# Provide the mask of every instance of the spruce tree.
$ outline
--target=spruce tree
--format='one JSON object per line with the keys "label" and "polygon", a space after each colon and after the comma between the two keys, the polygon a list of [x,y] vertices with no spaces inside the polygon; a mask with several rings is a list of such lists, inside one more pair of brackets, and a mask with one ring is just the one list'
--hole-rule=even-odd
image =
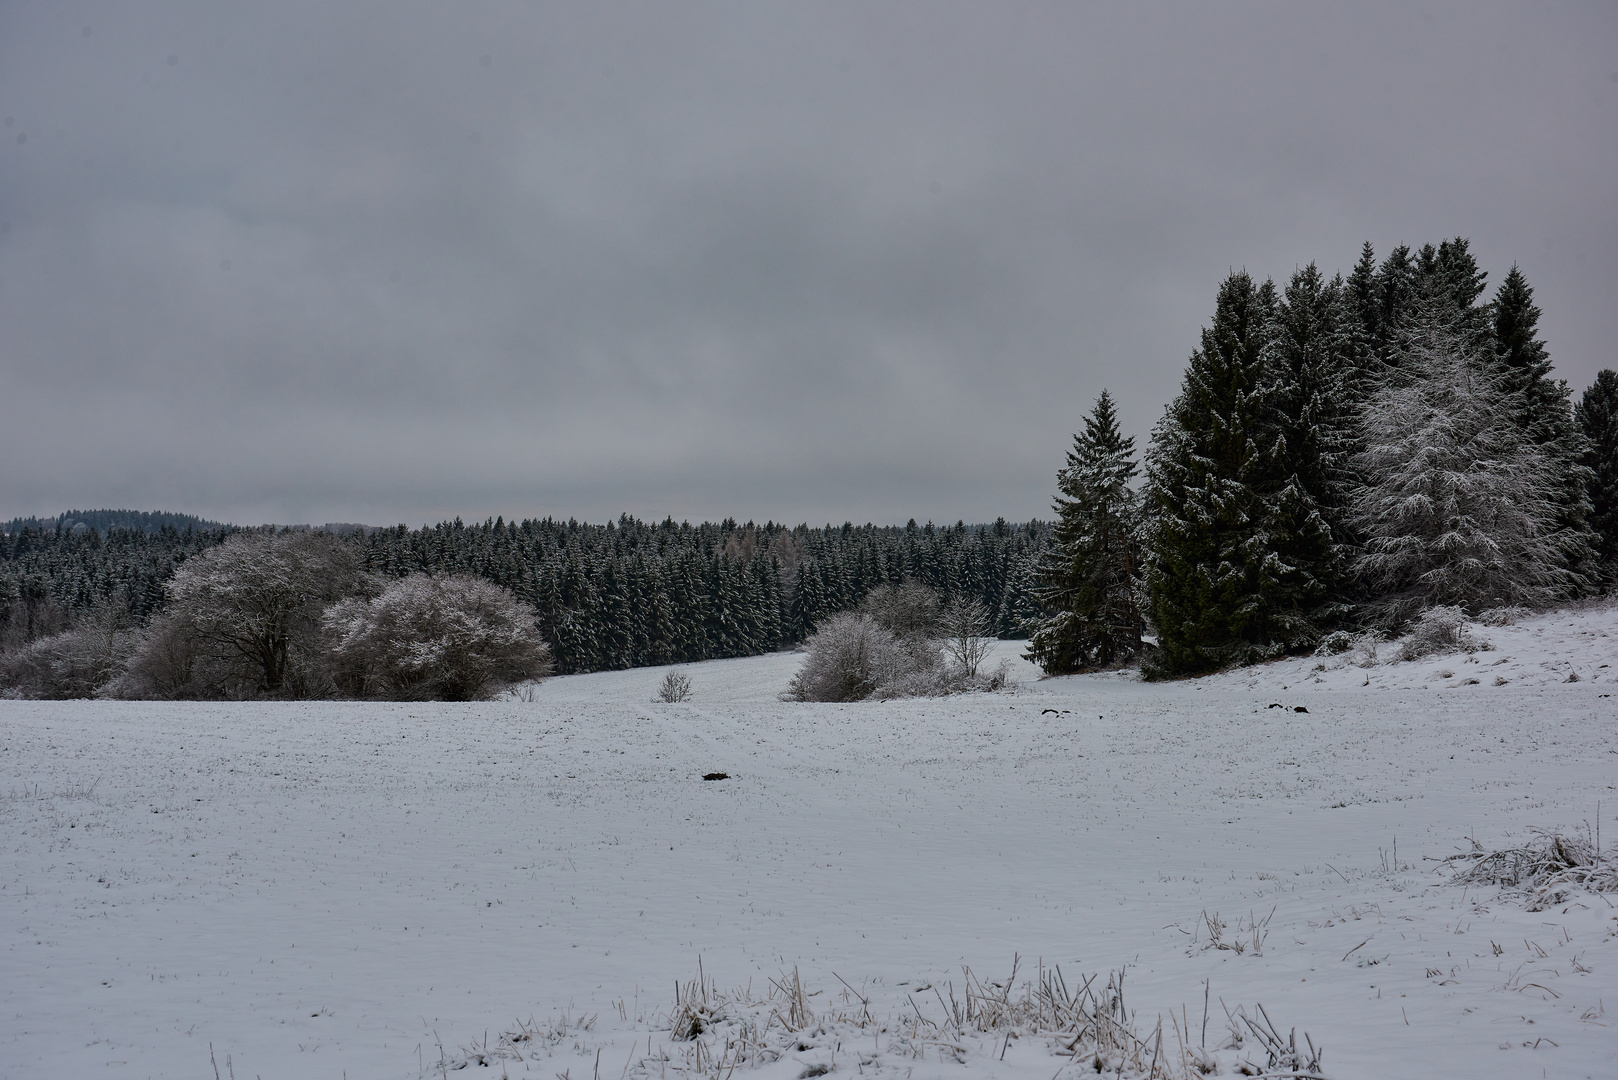
{"label": "spruce tree", "polygon": [[1588,471],[1586,475],[1587,493],[1591,507],[1590,523],[1597,538],[1602,580],[1609,586],[1618,579],[1618,373],[1606,368],[1599,373],[1595,381],[1584,393],[1576,408],[1578,423],[1587,444],[1583,463]]}
{"label": "spruce tree", "polygon": [[1365,415],[1364,448],[1356,461],[1365,484],[1354,497],[1355,523],[1366,544],[1356,569],[1373,600],[1370,611],[1393,626],[1431,606],[1457,605],[1474,614],[1488,607],[1544,604],[1573,593],[1581,582],[1567,567],[1568,532],[1557,527],[1554,463],[1527,437],[1514,416],[1515,401],[1471,312],[1441,275],[1431,275],[1400,321],[1397,365],[1386,374]]}
{"label": "spruce tree", "polygon": [[1554,501],[1557,507],[1556,527],[1568,537],[1564,558],[1568,569],[1595,580],[1601,576],[1597,537],[1591,530],[1590,476],[1586,470],[1586,440],[1574,413],[1571,390],[1564,381],[1552,379],[1550,353],[1536,332],[1541,310],[1533,303],[1533,290],[1517,266],[1513,266],[1497,292],[1491,307],[1494,346],[1499,366],[1504,374],[1503,389],[1513,396],[1516,420],[1529,440],[1546,454],[1553,466]]}
{"label": "spruce tree", "polygon": [[1273,284],[1256,285],[1246,272],[1232,273],[1220,287],[1212,326],[1203,329],[1201,348],[1192,354],[1181,391],[1157,427],[1148,461],[1147,510],[1154,520],[1146,542],[1149,617],[1158,634],[1159,652],[1147,668],[1154,676],[1194,673],[1272,656],[1305,642],[1314,629],[1296,614],[1293,589],[1282,562],[1274,557],[1266,495],[1275,475],[1273,385],[1266,375],[1266,352],[1277,308]]}
{"label": "spruce tree", "polygon": [[1289,647],[1315,637],[1347,611],[1341,597],[1345,554],[1349,546],[1348,505],[1350,458],[1353,453],[1357,380],[1340,281],[1326,282],[1313,263],[1294,273],[1278,306],[1266,349],[1266,427],[1270,428],[1269,474],[1258,481],[1273,566],[1269,572],[1271,604],[1286,627],[1282,632]]}
{"label": "spruce tree", "polygon": [[1054,544],[1037,565],[1036,598],[1050,614],[1035,625],[1026,656],[1049,674],[1064,674],[1128,660],[1140,652],[1143,622],[1136,596],[1140,578],[1138,543],[1138,499],[1128,484],[1139,472],[1134,459],[1134,438],[1121,435],[1111,394],[1103,390],[1058,475],[1059,494],[1055,500]]}
{"label": "spruce tree", "polygon": [[1416,293],[1416,264],[1411,258],[1408,246],[1400,244],[1394,248],[1378,269],[1376,277],[1376,294],[1374,325],[1369,327],[1371,348],[1377,359],[1377,369],[1398,364],[1394,342],[1397,330]]}

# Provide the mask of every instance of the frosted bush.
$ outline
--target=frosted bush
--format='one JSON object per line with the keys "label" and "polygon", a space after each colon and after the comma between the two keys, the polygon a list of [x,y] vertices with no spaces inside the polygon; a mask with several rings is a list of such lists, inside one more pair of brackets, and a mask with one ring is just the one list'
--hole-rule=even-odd
{"label": "frosted bush", "polygon": [[1532,614],[1532,610],[1517,605],[1493,608],[1483,612],[1477,617],[1477,622],[1484,626],[1499,627],[1509,626]]}
{"label": "frosted bush", "polygon": [[102,625],[89,623],[32,642],[0,657],[0,687],[19,697],[37,699],[65,699],[94,697],[118,675],[136,647],[138,639],[134,632],[112,624]]}
{"label": "frosted bush", "polygon": [[940,642],[928,638],[896,636],[869,614],[846,612],[830,617],[805,643],[806,659],[784,697],[789,700],[840,702],[863,700],[867,698],[932,697],[964,692],[1000,690],[1009,683],[1009,661],[1003,661],[994,671],[985,673],[979,667],[982,653],[968,654],[973,663],[945,662]]}
{"label": "frosted bush", "polygon": [[1382,640],[1380,634],[1368,633],[1355,637],[1350,652],[1350,662],[1359,667],[1364,668],[1376,667],[1379,662],[1379,650]]}
{"label": "frosted bush", "polygon": [[486,698],[506,686],[549,672],[549,649],[536,628],[536,611],[505,589],[483,579],[467,575],[433,576],[414,574],[392,583],[373,599],[354,598],[334,604],[322,617],[340,687],[357,696],[391,700],[433,700],[466,701]]}
{"label": "frosted bush", "polygon": [[1475,652],[1488,647],[1487,643],[1476,639],[1467,629],[1465,615],[1458,606],[1441,606],[1428,609],[1419,616],[1414,627],[1401,646],[1400,659],[1408,661],[1426,656],[1458,651]]}
{"label": "frosted bush", "polygon": [[1315,650],[1315,656],[1327,656],[1340,654],[1348,651],[1353,647],[1355,640],[1354,636],[1345,631],[1339,630],[1326,635]]}
{"label": "frosted bush", "polygon": [[848,702],[866,699],[881,685],[888,683],[915,669],[914,661],[891,632],[880,625],[871,615],[845,612],[827,618],[804,644],[806,656],[803,666],[790,683],[787,698],[799,701]]}

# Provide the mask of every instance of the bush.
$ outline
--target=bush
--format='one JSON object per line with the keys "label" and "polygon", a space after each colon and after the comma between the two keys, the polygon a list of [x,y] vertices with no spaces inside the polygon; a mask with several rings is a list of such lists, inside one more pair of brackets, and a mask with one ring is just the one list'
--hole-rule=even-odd
{"label": "bush", "polygon": [[414,574],[390,584],[375,599],[353,598],[333,604],[322,617],[338,686],[352,695],[377,699],[470,701],[487,698],[512,683],[548,674],[550,651],[536,627],[536,611],[505,589],[483,579],[466,575],[433,576]]}
{"label": "bush", "polygon": [[1321,640],[1314,653],[1317,656],[1325,656],[1334,655],[1349,651],[1355,644],[1354,635],[1342,630],[1338,630],[1325,635]]}
{"label": "bush", "polygon": [[938,697],[967,692],[996,692],[1010,685],[1010,661],[1003,659],[991,672],[985,673],[970,671],[958,664],[942,664],[902,672],[878,686],[871,695],[882,700],[904,697]]}
{"label": "bush", "polygon": [[792,679],[787,696],[792,700],[824,702],[847,702],[866,699],[881,685],[915,668],[913,660],[894,635],[869,614],[845,612],[829,617],[805,642],[806,657],[802,668]]}
{"label": "bush", "polygon": [[674,670],[669,670],[666,674],[659,690],[659,701],[666,703],[674,703],[688,700],[691,696],[692,688],[690,679],[684,673]]}
{"label": "bush", "polygon": [[94,697],[118,676],[137,645],[137,635],[112,619],[101,619],[37,640],[0,657],[0,686],[20,697],[38,699],[66,699]]}
{"label": "bush", "polygon": [[899,639],[869,614],[846,612],[830,617],[805,643],[806,658],[785,696],[790,700],[832,702],[858,701],[871,697],[886,699],[899,697],[936,696],[975,690],[999,690],[1009,682],[1009,662],[1004,662],[987,676],[961,663],[944,663],[938,642],[923,638]]}
{"label": "bush", "polygon": [[194,699],[226,696],[224,691],[231,680],[231,668],[204,657],[200,641],[184,621],[166,613],[152,619],[124,671],[105,688],[104,696],[136,700],[161,700]]}
{"label": "bush", "polygon": [[1518,606],[1507,606],[1486,610],[1479,614],[1477,620],[1482,626],[1501,627],[1513,625],[1522,619],[1534,614],[1529,608]]}
{"label": "bush", "polygon": [[1401,646],[1400,659],[1410,661],[1426,656],[1462,650],[1472,652],[1488,648],[1487,643],[1475,639],[1467,630],[1465,616],[1458,606],[1441,606],[1422,611],[1414,627]]}

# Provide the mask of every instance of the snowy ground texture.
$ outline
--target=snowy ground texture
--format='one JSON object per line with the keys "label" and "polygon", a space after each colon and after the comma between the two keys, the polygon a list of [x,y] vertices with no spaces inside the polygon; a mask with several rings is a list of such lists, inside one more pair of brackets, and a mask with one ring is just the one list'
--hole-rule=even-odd
{"label": "snowy ground texture", "polygon": [[1124,675],[1041,680],[1024,664],[1014,694],[834,706],[777,701],[799,660],[791,654],[691,666],[692,702],[655,705],[660,669],[552,679],[525,699],[478,705],[50,703],[0,701],[0,1077],[403,1078],[477,1073],[582,1080],[843,1076],[1040,1080],[1122,1069],[1123,1075],[1269,1068],[1274,1049],[1238,1016],[1235,1047],[1227,1007],[1305,1049],[1288,1073],[1324,1046],[1318,1070],[1328,1076],[1612,1077],[1618,1016],[1618,897],[1582,893],[1541,912],[1498,890],[1449,886],[1443,858],[1471,845],[1512,846],[1534,828],[1571,830],[1599,820],[1609,855],[1618,826],[1618,608],[1599,606],[1476,631],[1494,650],[1371,667],[1299,659],[1193,681],[1148,686]]}

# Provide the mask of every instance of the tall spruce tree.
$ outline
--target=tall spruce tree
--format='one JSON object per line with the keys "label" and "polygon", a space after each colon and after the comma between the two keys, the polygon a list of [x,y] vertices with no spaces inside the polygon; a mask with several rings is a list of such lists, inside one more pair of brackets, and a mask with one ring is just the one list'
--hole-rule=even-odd
{"label": "tall spruce tree", "polygon": [[1366,545],[1355,567],[1372,600],[1369,610],[1382,621],[1394,625],[1433,605],[1458,605],[1471,612],[1502,605],[1546,603],[1573,593],[1580,579],[1566,567],[1567,532],[1557,527],[1554,464],[1526,435],[1514,415],[1518,397],[1508,392],[1487,335],[1478,334],[1476,313],[1452,277],[1432,272],[1399,320],[1396,363],[1385,375],[1366,412],[1358,466],[1365,485],[1355,494],[1355,524]]}
{"label": "tall spruce tree", "polygon": [[1348,507],[1360,374],[1355,367],[1353,323],[1340,279],[1327,283],[1313,263],[1294,273],[1277,308],[1267,348],[1269,422],[1274,431],[1271,449],[1271,473],[1263,487],[1276,571],[1277,599],[1295,625],[1292,644],[1336,622],[1347,610],[1341,599],[1346,553],[1350,545]]}
{"label": "tall spruce tree", "polygon": [[1586,390],[1577,406],[1577,419],[1586,442],[1585,458],[1587,493],[1591,506],[1590,523],[1597,539],[1602,581],[1609,587],[1618,579],[1618,373],[1606,368],[1599,373],[1594,383]]}
{"label": "tall spruce tree", "polygon": [[1049,674],[1065,674],[1132,659],[1140,650],[1143,621],[1136,595],[1141,575],[1138,545],[1139,503],[1129,484],[1139,471],[1134,458],[1134,438],[1121,435],[1112,396],[1104,389],[1067,456],[1067,466],[1058,472],[1059,493],[1055,500],[1054,545],[1037,565],[1036,598],[1050,614],[1034,626],[1026,656]]}
{"label": "tall spruce tree", "polygon": [[1277,307],[1273,283],[1255,284],[1246,272],[1236,272],[1220,285],[1212,326],[1203,329],[1201,348],[1192,354],[1181,392],[1157,427],[1148,461],[1147,508],[1153,519],[1146,542],[1149,617],[1158,634],[1159,652],[1148,667],[1152,675],[1195,673],[1275,655],[1310,641],[1316,629],[1299,609],[1297,583],[1273,549],[1272,520],[1278,437],[1275,421],[1274,382],[1267,376],[1267,355]]}
{"label": "tall spruce tree", "polygon": [[1495,352],[1504,375],[1503,389],[1513,396],[1516,419],[1529,440],[1549,458],[1553,467],[1553,498],[1557,507],[1556,526],[1566,537],[1564,560],[1570,570],[1592,580],[1601,578],[1599,540],[1591,529],[1590,477],[1588,473],[1586,439],[1575,417],[1571,391],[1565,381],[1554,379],[1548,350],[1538,336],[1537,326],[1541,313],[1533,301],[1533,290],[1518,267],[1513,265],[1490,305]]}

